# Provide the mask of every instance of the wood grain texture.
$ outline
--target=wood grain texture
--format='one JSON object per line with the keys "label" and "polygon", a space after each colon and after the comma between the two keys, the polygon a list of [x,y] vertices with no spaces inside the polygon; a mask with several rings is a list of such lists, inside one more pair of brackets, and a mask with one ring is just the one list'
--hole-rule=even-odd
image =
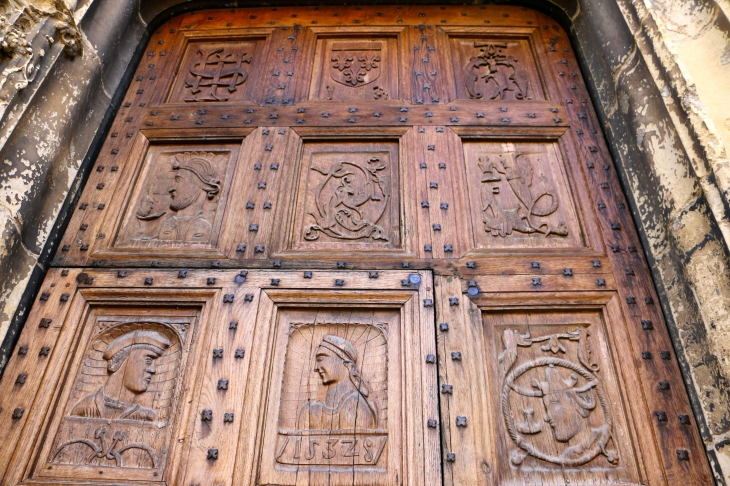
{"label": "wood grain texture", "polygon": [[[0,467],[3,484],[92,481],[156,484],[478,484],[711,484],[709,469],[648,268],[612,162],[567,36],[554,20],[526,8],[489,5],[263,8],[195,11],[170,19],[152,37],[80,198],[53,263],[0,384]],[[112,355],[103,356],[116,339],[140,339],[162,372],[140,371],[160,400],[175,400],[169,411],[141,387],[133,396],[118,394]],[[355,393],[337,416],[340,427],[322,427],[319,411],[334,409],[338,391]],[[320,359],[357,370],[330,380],[316,370]],[[158,464],[142,449],[118,451],[130,438],[114,439],[115,429],[154,449]],[[181,383],[161,391],[153,376],[175,375]],[[66,459],[54,460],[64,439],[88,439],[71,445]],[[190,341],[171,333],[189,319]],[[162,424],[154,434],[138,434],[153,422]],[[131,465],[118,472],[116,453]],[[342,442],[344,429],[353,432],[353,442]],[[93,420],[109,421],[103,434]],[[370,335],[379,352],[366,347]]]}

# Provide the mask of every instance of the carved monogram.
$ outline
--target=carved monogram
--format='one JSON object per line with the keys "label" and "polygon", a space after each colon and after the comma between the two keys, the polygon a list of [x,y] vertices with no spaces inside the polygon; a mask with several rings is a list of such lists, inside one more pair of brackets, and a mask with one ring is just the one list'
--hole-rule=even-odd
{"label": "carved monogram", "polygon": [[182,350],[181,337],[175,330],[175,326],[160,322],[140,321],[109,326],[96,337],[89,347],[69,401],[64,418],[55,439],[49,462],[53,464],[64,465],[146,469],[159,469],[163,463],[169,438],[169,424],[173,401],[179,379]]}
{"label": "carved monogram", "polygon": [[317,240],[322,233],[335,239],[353,240],[368,238],[375,240],[389,241],[385,229],[377,224],[381,219],[389,206],[390,198],[390,176],[378,173],[387,169],[386,163],[378,156],[369,156],[364,163],[352,160],[333,163],[329,168],[314,166],[310,169],[326,176],[314,190],[316,211],[309,213],[316,222],[304,229],[304,239],[309,240]]}
{"label": "carved monogram", "polygon": [[[605,456],[609,464],[614,466],[618,464],[618,453],[609,446],[613,431],[613,417],[599,377],[599,365],[591,360],[591,351],[588,339],[590,334],[587,329],[580,327],[572,331],[533,338],[528,333],[520,334],[516,329],[508,329],[503,332],[502,339],[505,348],[499,357],[500,374],[504,379],[501,397],[502,414],[510,437],[516,447],[510,458],[512,465],[519,468],[528,456],[563,467],[576,467],[586,465],[600,455]],[[544,343],[539,349],[548,356],[534,356],[514,367],[519,358],[518,347],[531,347],[535,343]],[[574,357],[570,357],[563,341],[576,342]]]}
{"label": "carved monogram", "polygon": [[220,179],[224,177],[228,162],[228,156],[212,153],[192,151],[174,154],[161,154],[155,157],[142,184],[142,189],[133,210],[134,214],[122,232],[124,237],[134,242],[183,242],[206,243],[211,241],[213,226],[219,203],[219,196],[223,185]]}
{"label": "carved monogram", "polygon": [[[533,185],[533,163],[530,159],[537,154],[524,154],[516,152],[506,152],[497,156],[487,155],[478,158],[478,165],[482,173],[481,183],[482,216],[486,231],[493,236],[507,237],[514,231],[527,234],[541,234],[545,236],[554,235],[563,237],[568,236],[568,230],[563,222],[554,227],[546,217],[556,212],[560,203],[557,193],[553,188],[549,187],[547,179],[541,174],[539,184]],[[508,189],[511,194],[506,195],[501,192]],[[504,179],[508,184],[496,184]],[[537,166],[541,166],[541,160],[537,158]]]}
{"label": "carved monogram", "polygon": [[282,386],[282,402],[279,414],[276,463],[314,466],[374,466],[382,462],[387,439],[387,325],[351,324],[318,324],[303,323],[291,325]]}
{"label": "carved monogram", "polygon": [[503,52],[509,47],[508,43],[490,42],[483,42],[475,41],[473,45],[480,53],[476,56],[472,56],[464,69],[466,89],[470,98],[504,100],[510,92],[514,99],[523,99],[527,98],[528,84],[527,75],[517,67],[518,60]]}
{"label": "carved monogram", "polygon": [[251,64],[253,59],[245,50],[227,49],[222,47],[208,49],[200,48],[197,52],[197,59],[193,67],[189,69],[185,82],[185,87],[189,90],[188,95],[183,99],[187,102],[210,101],[228,101],[230,94],[235,92],[248,78],[249,74],[242,64]]}
{"label": "carved monogram", "polygon": [[337,43],[332,45],[331,52],[331,63],[330,76],[333,81],[349,87],[357,87],[369,84],[377,80],[381,74],[381,53],[382,45],[378,43]]}

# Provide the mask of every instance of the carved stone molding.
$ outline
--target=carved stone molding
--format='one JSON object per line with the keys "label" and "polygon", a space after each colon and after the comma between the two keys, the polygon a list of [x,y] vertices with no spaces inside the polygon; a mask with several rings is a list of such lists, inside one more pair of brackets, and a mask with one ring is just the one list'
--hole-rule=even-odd
{"label": "carved stone molding", "polygon": [[[39,59],[45,56],[45,49],[39,48],[34,40],[46,22],[54,22],[56,39],[46,34],[46,38],[49,48],[57,39],[64,47],[64,52],[73,57],[81,55],[83,50],[81,36],[72,13],[62,0],[1,0],[0,5],[0,65],[2,69],[0,76],[0,84],[5,92],[9,88],[5,86],[11,74],[20,73],[19,77],[10,89],[14,91],[25,88],[34,80],[38,67]],[[5,94],[3,98],[8,99],[9,95]]]}

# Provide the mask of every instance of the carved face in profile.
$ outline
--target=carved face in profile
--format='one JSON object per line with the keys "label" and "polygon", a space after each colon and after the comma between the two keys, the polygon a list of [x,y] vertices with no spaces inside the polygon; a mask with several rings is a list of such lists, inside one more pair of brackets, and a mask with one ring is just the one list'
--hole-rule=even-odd
{"label": "carved face in profile", "polygon": [[542,398],[545,409],[545,421],[551,426],[555,439],[559,442],[567,442],[587,426],[584,420],[590,415],[591,411],[596,405],[592,392],[588,391],[588,397],[579,395],[580,390],[576,388],[577,378],[573,373],[568,379],[564,379],[558,369],[551,365],[545,371],[545,381],[534,382],[533,386],[540,389],[543,394]]}
{"label": "carved face in profile", "polygon": [[347,379],[349,373],[344,364],[344,360],[338,356],[332,351],[322,346],[317,349],[315,360],[315,366],[314,371],[318,373],[324,385],[335,384]]}
{"label": "carved face in profile", "polygon": [[172,200],[169,207],[174,211],[180,211],[190,206],[200,198],[202,192],[207,193],[207,198],[212,199],[220,190],[220,181],[215,178],[215,168],[211,162],[207,159],[202,157],[190,157],[188,153],[181,160],[177,157],[172,167],[174,175],[173,179],[169,192]]}
{"label": "carved face in profile", "polygon": [[179,211],[188,207],[197,201],[201,194],[201,190],[195,182],[195,177],[189,172],[185,170],[177,170],[173,179],[172,185],[169,191],[171,200],[169,208],[175,211]]}
{"label": "carved face in profile", "polygon": [[125,363],[123,385],[129,390],[135,393],[142,393],[148,390],[152,377],[157,371],[156,364],[159,355],[155,352],[145,348],[138,348],[131,351]]}

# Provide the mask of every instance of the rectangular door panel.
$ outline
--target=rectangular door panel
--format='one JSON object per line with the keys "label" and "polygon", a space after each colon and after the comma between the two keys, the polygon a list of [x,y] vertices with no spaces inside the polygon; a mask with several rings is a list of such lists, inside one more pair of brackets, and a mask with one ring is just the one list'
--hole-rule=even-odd
{"label": "rectangular door panel", "polygon": [[[659,464],[666,445],[668,419],[690,425],[679,417],[689,415],[689,406],[668,412],[672,386],[662,371],[650,377],[643,374],[646,361],[652,360],[660,371],[668,367],[671,360],[670,350],[639,352],[615,292],[586,291],[533,293],[476,290],[467,294],[459,281],[437,276],[436,293],[443,306],[437,314],[444,445],[447,449],[443,468],[447,484],[469,484],[473,477],[481,477],[489,484],[650,484],[664,481],[665,474],[686,474],[691,466],[681,457],[686,454],[700,454],[700,444],[682,433],[683,448],[675,453],[675,462],[668,470]],[[650,388],[653,396],[641,397],[635,390]]]}
{"label": "rectangular door panel", "polygon": [[118,484],[196,484],[214,480],[215,484],[302,484],[368,484],[432,484],[440,478],[438,430],[425,425],[437,416],[436,366],[423,358],[435,354],[432,283],[429,272],[319,272],[193,270],[51,270],[41,295],[21,339],[21,350],[6,370],[22,378],[2,381],[0,407],[13,413],[0,415],[8,424],[3,435],[4,483],[56,484],[60,481],[103,481]]}

